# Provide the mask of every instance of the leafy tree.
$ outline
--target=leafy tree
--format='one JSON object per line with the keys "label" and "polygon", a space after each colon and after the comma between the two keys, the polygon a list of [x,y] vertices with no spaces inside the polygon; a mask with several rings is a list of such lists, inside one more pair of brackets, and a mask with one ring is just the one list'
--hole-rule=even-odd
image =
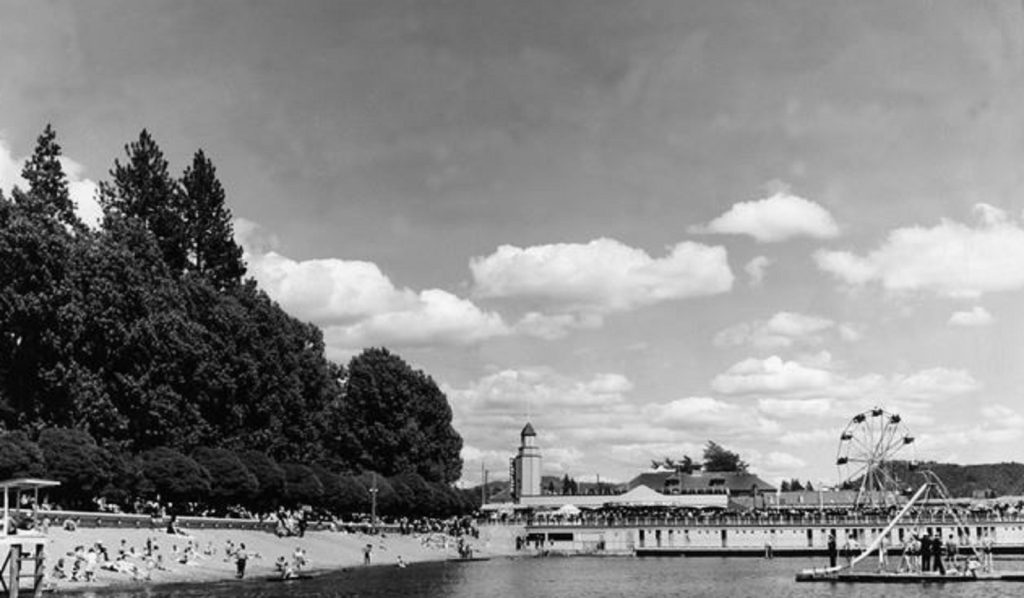
{"label": "leafy tree", "polygon": [[142,453],[139,458],[142,474],[152,491],[156,493],[162,501],[172,501],[176,503],[198,501],[210,496],[211,482],[209,473],[195,461],[176,450],[166,447],[159,447]]}
{"label": "leafy tree", "polygon": [[780,485],[780,491],[785,492],[789,492],[791,489],[789,480],[782,480],[781,484]]}
{"label": "leafy tree", "polygon": [[101,202],[107,214],[117,214],[141,220],[155,237],[164,260],[174,274],[183,272],[187,262],[184,221],[181,212],[181,191],[179,185],[169,174],[168,164],[162,152],[147,130],[143,129],[137,141],[125,145],[127,161],[123,164],[117,159],[110,173],[113,181],[101,183],[100,194]]}
{"label": "leafy tree", "polygon": [[38,439],[38,443],[46,463],[46,476],[60,482],[60,486],[52,490],[52,495],[66,507],[80,509],[90,507],[92,499],[101,495],[102,491],[112,479],[112,472],[106,464],[108,456],[106,452],[98,446],[92,436],[81,430],[62,428],[48,428],[41,431]]}
{"label": "leafy tree", "polygon": [[236,454],[228,449],[208,448],[200,448],[195,450],[192,456],[198,464],[209,472],[211,481],[211,491],[206,502],[222,509],[232,505],[241,504],[255,497],[260,487],[259,482],[255,475],[248,470]]}
{"label": "leafy tree", "polygon": [[43,453],[37,444],[31,441],[24,432],[15,431],[0,435],[0,479],[6,479],[26,477],[42,477],[45,473],[45,463]]}
{"label": "leafy tree", "polygon": [[367,512],[370,512],[373,494],[372,490],[376,487],[376,494],[377,512],[378,516],[382,514],[401,514],[398,510],[398,498],[395,491],[387,479],[380,475],[372,472],[363,472],[357,478],[360,484],[366,489],[367,495]]}
{"label": "leafy tree", "polygon": [[808,480],[805,485],[805,490],[810,492],[815,490],[810,480]]}
{"label": "leafy tree", "polygon": [[742,461],[739,455],[724,448],[713,441],[709,441],[703,453],[703,469],[708,472],[746,472],[748,467],[746,463]]}
{"label": "leafy tree", "polygon": [[323,464],[315,464],[310,467],[313,473],[320,482],[323,488],[323,492],[319,501],[316,505],[326,508],[332,511],[337,511],[339,505],[338,501],[342,488],[342,476]]}
{"label": "leafy tree", "polygon": [[285,501],[288,505],[294,507],[302,505],[314,505],[319,504],[323,497],[324,489],[322,484],[310,467],[296,463],[285,463],[281,466],[285,475],[285,489],[284,493]]}
{"label": "leafy tree", "polygon": [[85,315],[73,308],[75,294],[68,271],[78,242],[56,218],[46,202],[15,188],[10,201],[0,200],[0,304],[0,416],[8,428],[37,430],[47,423],[71,424],[74,370],[68,351]]}
{"label": "leafy tree", "polygon": [[362,484],[357,476],[349,475],[339,475],[339,487],[336,495],[332,496],[332,503],[333,507],[337,513],[348,514],[364,512],[370,512],[370,499],[367,488]]}
{"label": "leafy tree", "polygon": [[432,379],[421,371],[415,371],[402,360],[384,348],[366,350],[351,360],[348,367],[343,403],[334,420],[351,434],[359,448],[358,462],[363,468],[379,470],[386,475],[416,472],[428,481],[454,482],[461,474],[461,438],[451,425],[452,413],[445,396]]}
{"label": "leafy tree", "polygon": [[419,516],[431,515],[434,511],[432,503],[434,497],[430,486],[422,477],[415,473],[400,473],[388,479],[397,496],[398,502],[397,511]]}
{"label": "leafy tree", "polygon": [[682,473],[691,474],[700,468],[700,465],[694,462],[692,458],[688,455],[684,455],[682,459],[676,463],[676,470]]}
{"label": "leafy tree", "polygon": [[793,478],[790,482],[789,486],[792,491],[803,491],[804,487],[798,478]]}
{"label": "leafy tree", "polygon": [[225,204],[225,194],[214,167],[201,149],[194,156],[192,165],[186,169],[181,181],[184,222],[184,235],[189,269],[208,279],[219,289],[238,284],[246,272],[242,259],[242,249],[234,242],[231,215]]}
{"label": "leafy tree", "polygon": [[266,454],[259,451],[244,451],[240,456],[241,461],[257,480],[258,485],[257,490],[253,497],[252,501],[255,506],[265,512],[271,511],[284,499],[285,479],[285,473],[281,466]]}

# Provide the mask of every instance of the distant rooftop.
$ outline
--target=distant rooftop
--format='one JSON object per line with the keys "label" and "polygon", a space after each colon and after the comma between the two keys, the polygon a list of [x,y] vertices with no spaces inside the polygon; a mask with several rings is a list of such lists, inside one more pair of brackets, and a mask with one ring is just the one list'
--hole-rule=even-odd
{"label": "distant rooftop", "polygon": [[521,437],[532,436],[537,436],[531,423],[527,423],[523,429],[521,433]]}

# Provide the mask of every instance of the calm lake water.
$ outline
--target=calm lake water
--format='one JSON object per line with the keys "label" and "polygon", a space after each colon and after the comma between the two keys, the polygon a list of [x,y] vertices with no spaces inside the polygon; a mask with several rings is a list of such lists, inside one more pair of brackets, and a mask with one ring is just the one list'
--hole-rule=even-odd
{"label": "calm lake water", "polygon": [[[647,598],[671,596],[704,597],[809,598],[822,597],[877,598],[907,597],[978,598],[1024,596],[1024,583],[996,583],[911,585],[794,583],[794,575],[799,569],[822,564],[822,559],[786,558],[769,561],[753,558],[574,558],[496,559],[484,562],[415,564],[403,569],[389,566],[347,570],[308,580],[285,582],[237,582],[152,588],[129,592],[121,591],[87,592],[76,596],[104,598],[135,598],[236,597],[259,598],[367,597],[380,598],[419,596],[435,598],[613,598]],[[1003,570],[1024,569],[1024,562],[1000,562],[996,566]]]}

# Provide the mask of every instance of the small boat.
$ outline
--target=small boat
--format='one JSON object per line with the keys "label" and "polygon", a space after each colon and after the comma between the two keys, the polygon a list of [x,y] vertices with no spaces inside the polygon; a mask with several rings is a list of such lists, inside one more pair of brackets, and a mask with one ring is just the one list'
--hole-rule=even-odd
{"label": "small boat", "polygon": [[314,578],[316,576],[309,574],[299,574],[295,575],[286,577],[282,576],[271,576],[264,581],[275,582],[293,582],[309,580]]}

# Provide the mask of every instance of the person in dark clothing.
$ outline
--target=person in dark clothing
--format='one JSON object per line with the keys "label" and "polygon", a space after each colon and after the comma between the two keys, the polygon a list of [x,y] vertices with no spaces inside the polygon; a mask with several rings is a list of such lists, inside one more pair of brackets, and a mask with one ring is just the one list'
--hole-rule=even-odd
{"label": "person in dark clothing", "polygon": [[829,560],[829,567],[835,567],[837,563],[838,552],[837,549],[836,539],[834,534],[830,534],[828,537],[827,546],[827,552]]}
{"label": "person in dark clothing", "polygon": [[926,532],[921,539],[921,568],[922,572],[928,572],[931,570],[932,560],[932,541],[930,536]]}
{"label": "person in dark clothing", "polygon": [[246,551],[244,543],[240,543],[238,548],[235,552],[234,555],[236,562],[236,578],[240,579],[244,578],[248,555]]}
{"label": "person in dark clothing", "polygon": [[941,575],[945,575],[946,571],[943,562],[944,551],[943,550],[943,543],[941,537],[941,533],[938,533],[932,541],[932,547],[933,569]]}

